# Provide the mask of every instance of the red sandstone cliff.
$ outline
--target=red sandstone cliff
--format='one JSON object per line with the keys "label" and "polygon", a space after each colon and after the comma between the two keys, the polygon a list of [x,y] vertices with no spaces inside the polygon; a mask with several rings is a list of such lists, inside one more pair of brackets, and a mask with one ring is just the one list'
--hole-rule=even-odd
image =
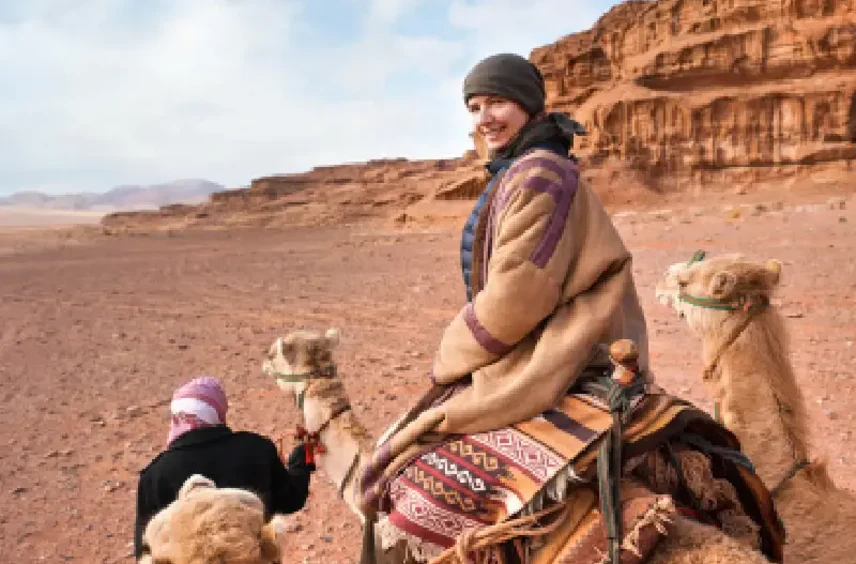
{"label": "red sandstone cliff", "polygon": [[160,228],[266,226],[274,227],[297,224],[345,224],[372,218],[388,218],[391,214],[398,215],[400,221],[405,220],[404,209],[427,198],[433,201],[461,201],[477,197],[484,185],[484,169],[473,151],[459,158],[435,160],[411,161],[405,159],[379,160],[356,164],[319,167],[305,173],[264,177],[253,180],[250,187],[211,194],[208,202],[196,206],[178,205],[168,206],[153,212],[128,212],[111,214],[101,221],[104,226],[114,230]]}
{"label": "red sandstone cliff", "polygon": [[[533,51],[530,58],[544,71],[550,107],[568,112],[586,125],[590,135],[578,140],[575,151],[584,159],[586,174],[606,203],[637,203],[637,199],[670,190],[696,192],[740,185],[772,184],[777,189],[810,176],[853,186],[848,177],[856,161],[856,0],[637,0],[615,6],[588,31],[573,34]],[[317,168],[307,173],[259,178],[248,188],[213,194],[209,202],[198,206],[173,206],[151,213],[114,214],[103,221],[108,228],[124,228],[253,225],[281,225],[297,223],[340,223],[393,215],[403,219],[414,214],[463,216],[469,207],[449,202],[475,197],[483,184],[483,174],[474,153],[459,158],[431,161],[388,160]]]}
{"label": "red sandstone cliff", "polygon": [[533,50],[531,58],[544,72],[550,106],[570,113],[591,131],[578,147],[591,166],[620,162],[644,171],[665,185],[699,189],[711,182],[724,183],[766,180],[821,171],[849,171],[856,156],[856,0],[661,0],[657,2],[629,2],[613,8],[589,31],[568,36],[553,44]]}

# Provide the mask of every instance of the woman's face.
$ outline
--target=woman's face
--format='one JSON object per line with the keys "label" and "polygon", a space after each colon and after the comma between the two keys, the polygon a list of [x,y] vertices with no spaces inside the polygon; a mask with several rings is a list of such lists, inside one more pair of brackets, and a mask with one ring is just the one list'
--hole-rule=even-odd
{"label": "woman's face", "polygon": [[488,150],[495,150],[503,147],[511,141],[520,130],[529,120],[529,115],[521,106],[512,100],[492,95],[476,95],[469,98],[467,106],[473,121],[473,128],[484,140]]}

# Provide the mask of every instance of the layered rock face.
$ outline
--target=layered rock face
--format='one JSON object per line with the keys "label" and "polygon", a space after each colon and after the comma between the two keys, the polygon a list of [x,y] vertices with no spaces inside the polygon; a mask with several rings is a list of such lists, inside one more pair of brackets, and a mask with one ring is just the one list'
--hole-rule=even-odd
{"label": "layered rock face", "polygon": [[702,189],[706,182],[758,181],[827,169],[847,170],[856,157],[856,0],[661,0],[657,2],[630,2],[614,7],[591,30],[569,36],[533,51],[531,57],[545,75],[550,107],[567,112],[586,125],[591,133],[578,144],[578,150],[593,167],[610,163],[630,165],[667,184]]}
{"label": "layered rock face", "polygon": [[405,159],[376,160],[365,163],[319,167],[305,173],[263,177],[253,180],[249,187],[211,194],[208,202],[196,206],[174,205],[148,212],[121,212],[108,215],[101,221],[105,228],[118,231],[129,230],[241,227],[273,227],[289,225],[341,225],[368,219],[384,219],[403,212],[409,206],[428,197],[435,200],[467,200],[477,197],[486,182],[482,162],[473,150],[459,158],[413,161]]}

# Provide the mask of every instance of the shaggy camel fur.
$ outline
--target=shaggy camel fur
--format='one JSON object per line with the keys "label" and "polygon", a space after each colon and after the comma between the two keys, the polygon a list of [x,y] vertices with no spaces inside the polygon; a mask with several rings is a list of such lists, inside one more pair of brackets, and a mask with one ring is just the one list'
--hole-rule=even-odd
{"label": "shaggy camel fur", "polygon": [[226,488],[217,488],[214,482],[200,475],[193,475],[185,481],[176,500],[152,518],[144,533],[144,541],[151,551],[140,559],[140,564],[280,564],[281,556],[276,519],[265,524],[263,503],[256,495],[240,489]]}
{"label": "shaggy camel fur", "polygon": [[[276,340],[271,346],[262,367],[263,373],[277,378],[277,384],[284,393],[297,398],[298,405],[302,407],[306,428],[314,433],[321,427],[318,439],[325,449],[317,457],[316,464],[331,480],[346,502],[360,519],[365,520],[354,501],[355,488],[360,464],[368,460],[373,450],[366,431],[350,410],[344,407],[350,404],[346,390],[335,369],[333,351],[339,340],[339,330],[331,329],[325,334],[309,331],[296,331]],[[659,544],[651,564],[762,564],[768,562],[761,553],[715,529],[681,517],[676,517],[669,535]],[[379,560],[385,564],[400,564],[413,562],[413,556],[400,544],[383,555],[379,549]]]}
{"label": "shaggy camel fur", "polygon": [[777,508],[787,530],[786,562],[856,562],[856,500],[851,493],[834,485],[823,462],[810,461],[809,433],[805,403],[790,361],[784,320],[770,300],[781,279],[782,264],[777,261],[756,262],[747,260],[740,255],[726,255],[690,263],[678,263],[670,266],[657,286],[656,295],[659,301],[675,310],[701,339],[705,369],[703,379],[716,404],[723,423],[735,434],[763,480],[773,493]]}

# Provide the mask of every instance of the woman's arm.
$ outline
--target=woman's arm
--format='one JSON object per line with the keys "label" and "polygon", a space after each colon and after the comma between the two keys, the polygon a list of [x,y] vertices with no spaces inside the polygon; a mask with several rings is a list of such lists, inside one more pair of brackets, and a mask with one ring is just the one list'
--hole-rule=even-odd
{"label": "woman's arm", "polygon": [[305,448],[302,444],[297,446],[290,454],[287,469],[278,455],[275,445],[271,443],[273,450],[271,458],[273,483],[272,484],[272,497],[273,507],[269,510],[275,514],[289,514],[300,510],[305,504],[309,491],[310,475],[315,469],[314,464],[308,465],[305,461]]}
{"label": "woman's arm", "polygon": [[519,161],[508,170],[493,205],[497,207],[497,226],[485,287],[458,314],[445,331],[435,360],[432,376],[437,383],[448,384],[496,360],[508,352],[555,310],[561,298],[563,283],[574,258],[573,245],[566,233],[568,215],[578,184],[578,170],[574,164],[556,156],[536,153]]}

